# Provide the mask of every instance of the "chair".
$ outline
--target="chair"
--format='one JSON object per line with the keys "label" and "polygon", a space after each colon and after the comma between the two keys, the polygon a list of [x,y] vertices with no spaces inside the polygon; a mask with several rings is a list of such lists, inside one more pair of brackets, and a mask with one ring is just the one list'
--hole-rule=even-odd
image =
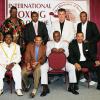
{"label": "chair", "polygon": [[89,69],[85,67],[80,69],[82,70],[81,71],[82,73],[87,75],[88,76],[87,81],[88,85],[88,89],[90,87],[89,84],[91,78]]}
{"label": "chair", "polygon": [[11,93],[12,93],[12,79],[13,79],[12,75],[12,71],[7,71],[5,74],[5,75],[7,78],[8,83],[9,81]]}
{"label": "chair", "polygon": [[[67,59],[66,61],[66,57],[64,53],[51,53],[48,58],[49,67],[52,69],[48,71],[48,74],[51,75],[64,75],[65,77],[66,89],[67,87],[67,78],[66,67],[65,67]],[[61,69],[65,68],[64,69],[64,70]]]}

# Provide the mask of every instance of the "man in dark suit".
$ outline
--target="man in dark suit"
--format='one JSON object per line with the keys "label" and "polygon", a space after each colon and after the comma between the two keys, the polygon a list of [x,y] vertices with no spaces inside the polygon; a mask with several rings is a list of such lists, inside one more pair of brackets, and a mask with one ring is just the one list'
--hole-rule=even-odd
{"label": "man in dark suit", "polygon": [[96,56],[91,49],[91,48],[86,41],[85,43],[84,40],[84,36],[82,32],[76,34],[76,39],[72,41],[69,45],[69,55],[68,59],[70,63],[74,64],[74,65],[76,69],[77,83],[75,88],[78,88],[78,83],[80,78],[81,70],[82,67],[87,67],[90,71],[90,72],[95,70],[98,78],[98,85],[100,88],[100,77],[99,79],[100,75],[99,72],[100,74],[100,67],[98,67],[98,71],[94,69],[93,65],[94,65],[96,60]]}
{"label": "man in dark suit", "polygon": [[97,43],[100,39],[100,34],[98,29],[95,23],[87,20],[87,13],[84,11],[83,10],[80,14],[80,18],[81,22],[79,24],[78,22],[77,28],[77,32],[83,32],[84,34],[84,38],[85,42],[89,42],[89,46],[90,45],[92,50],[93,50],[96,55],[97,53]]}
{"label": "man in dark suit", "polygon": [[34,39],[36,35],[40,35],[42,37],[44,44],[46,44],[48,40],[48,33],[45,23],[44,23],[40,21],[38,21],[39,17],[38,13],[36,12],[31,12],[31,17],[32,21],[26,25],[25,29],[24,30],[24,37],[23,35],[24,39],[24,40],[26,44],[34,40]]}

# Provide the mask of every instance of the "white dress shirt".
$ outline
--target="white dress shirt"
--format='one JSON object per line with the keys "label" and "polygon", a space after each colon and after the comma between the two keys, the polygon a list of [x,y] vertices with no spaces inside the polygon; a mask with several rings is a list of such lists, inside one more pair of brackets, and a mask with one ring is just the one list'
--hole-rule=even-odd
{"label": "white dress shirt", "polygon": [[35,34],[38,35],[38,20],[35,24],[35,22],[33,22],[33,26],[35,31]]}
{"label": "white dress shirt", "polygon": [[83,48],[82,43],[78,43],[80,54],[80,61],[86,61],[86,59],[83,52]]}

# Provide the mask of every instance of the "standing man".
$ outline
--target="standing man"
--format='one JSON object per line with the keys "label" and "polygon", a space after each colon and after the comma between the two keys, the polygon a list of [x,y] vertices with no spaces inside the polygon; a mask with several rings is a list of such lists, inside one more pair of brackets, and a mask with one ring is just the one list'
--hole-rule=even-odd
{"label": "standing man", "polygon": [[40,69],[41,65],[45,62],[46,58],[46,49],[45,45],[42,44],[42,40],[41,36],[37,35],[36,37],[35,35],[34,42],[29,43],[26,48],[25,57],[25,65],[22,70],[23,81],[25,85],[25,90],[28,91],[30,86],[29,80],[28,77],[29,74],[32,73],[34,78],[34,87],[33,91],[32,91],[30,96],[33,98],[36,94],[37,93],[40,77]]}
{"label": "standing man", "polygon": [[21,91],[22,88],[21,83],[21,66],[20,68],[19,63],[21,60],[21,56],[19,44],[18,46],[17,44],[12,42],[13,38],[12,38],[11,34],[6,34],[4,37],[4,42],[0,44],[0,96],[3,92],[3,88],[4,84],[3,83],[3,79],[5,76],[6,71],[12,71],[12,75],[15,83],[15,89],[16,93],[18,96],[22,96],[23,95]]}
{"label": "standing man", "polygon": [[66,19],[66,10],[62,8],[61,7],[58,11],[58,16],[59,20],[54,22],[53,24],[52,22],[52,31],[51,29],[52,33],[51,31],[49,38],[50,36],[50,40],[53,40],[53,32],[55,31],[59,31],[61,35],[61,40],[63,40],[69,43],[69,42],[73,40],[71,39],[74,39],[74,34],[75,32],[73,23],[67,20]]}
{"label": "standing man", "polygon": [[38,13],[34,11],[35,12],[31,12],[31,17],[32,21],[26,25],[24,32],[24,40],[26,44],[33,41],[36,35],[40,35],[42,37],[44,45],[45,44],[46,44],[48,40],[48,33],[45,23],[38,21],[39,17]]}
{"label": "standing man", "polygon": [[80,18],[81,22],[79,24],[78,22],[77,28],[77,32],[83,32],[84,36],[84,41],[89,43],[89,46],[90,44],[92,51],[93,49],[93,54],[95,54],[96,56],[97,52],[97,43],[100,39],[100,34],[98,29],[95,23],[87,20],[87,13],[84,11],[83,10],[80,14]]}
{"label": "standing man", "polygon": [[[66,43],[66,42],[61,40],[61,35],[59,31],[54,31],[53,36],[54,40],[52,41],[47,42],[47,47],[46,54],[47,58],[50,54],[50,53],[55,52],[59,53],[62,52],[66,55],[67,58],[69,54],[68,49],[68,43]],[[79,94],[75,89],[74,86],[77,81],[76,80],[76,76],[75,69],[74,65],[70,64],[72,63],[66,62],[66,70],[68,71],[69,75],[69,86],[68,91],[76,95]],[[41,94],[41,96],[45,96],[49,93],[48,82],[48,74],[49,66],[47,61],[46,63],[41,66],[41,83],[43,86],[43,90]],[[62,58],[61,60],[63,60]]]}
{"label": "standing man", "polygon": [[24,22],[20,19],[17,17],[17,8],[14,6],[12,6],[10,10],[10,17],[5,20],[2,26],[2,31],[4,36],[6,33],[10,33],[13,37],[13,42],[18,43],[21,47],[22,49],[23,45],[23,41],[24,42],[22,37],[23,33],[22,30],[23,32],[24,26]]}
{"label": "standing man", "polygon": [[100,67],[95,68],[93,67],[95,63],[98,65],[98,62],[96,60],[96,55],[94,55],[92,49],[91,51],[91,47],[88,46],[90,45],[86,42],[84,42],[84,35],[81,31],[80,33],[76,33],[76,39],[72,41],[69,45],[69,55],[68,59],[70,63],[71,63],[75,66],[76,70],[77,79],[77,83],[75,87],[77,89],[78,89],[78,85],[81,73],[81,68],[85,68],[84,67],[88,68],[90,72],[96,71],[96,72],[98,79],[98,84],[97,88],[99,88],[100,90]]}

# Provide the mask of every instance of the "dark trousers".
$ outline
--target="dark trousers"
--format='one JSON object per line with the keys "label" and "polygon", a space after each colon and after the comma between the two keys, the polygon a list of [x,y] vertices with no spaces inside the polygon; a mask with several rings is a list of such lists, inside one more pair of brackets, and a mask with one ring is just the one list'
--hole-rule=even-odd
{"label": "dark trousers", "polygon": [[[79,61],[81,62],[77,62],[81,65],[81,68],[88,68],[91,73],[94,72],[95,72],[95,68],[93,67],[94,63],[90,61]],[[79,81],[82,73],[81,71],[76,70],[77,83],[77,85]],[[87,74],[84,74],[84,76],[87,80],[88,77]]]}

